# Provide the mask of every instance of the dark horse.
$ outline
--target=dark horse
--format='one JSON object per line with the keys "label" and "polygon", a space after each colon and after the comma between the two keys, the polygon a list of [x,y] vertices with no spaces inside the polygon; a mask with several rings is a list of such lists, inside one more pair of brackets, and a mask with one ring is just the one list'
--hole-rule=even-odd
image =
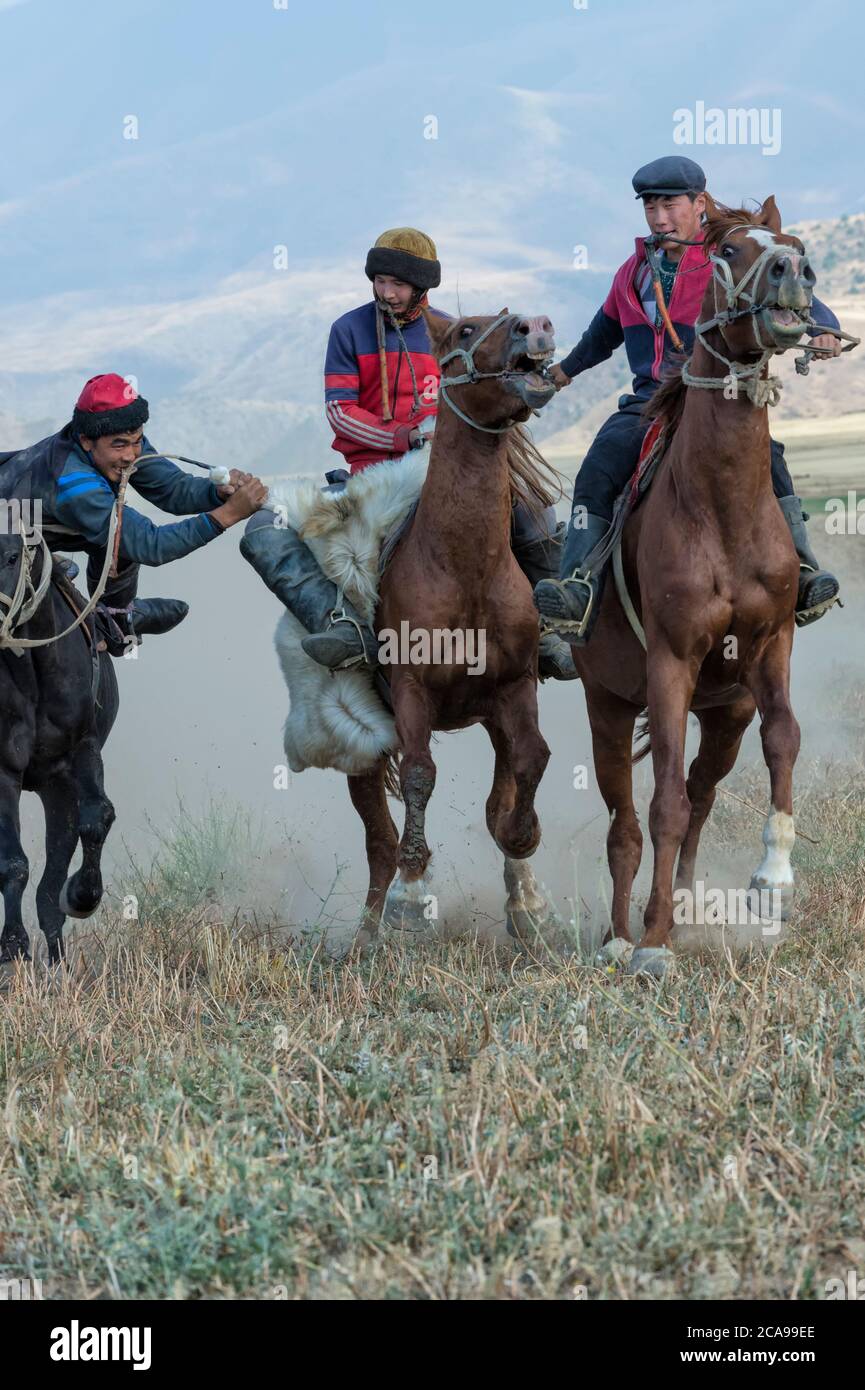
{"label": "dark horse", "polygon": [[[30,871],[20,838],[19,802],[22,790],[35,792],[41,798],[46,820],[46,864],[36,894],[38,920],[47,942],[50,963],[62,960],[64,917],[88,918],[102,899],[101,856],[104,842],[115,816],[103,787],[102,749],[118,712],[118,687],[110,655],[94,649],[95,634],[76,623],[74,604],[83,605],[35,532],[6,525],[0,534],[0,807],[0,885],[6,910],[0,945],[0,962],[29,957],[29,938],[22,919],[22,899]],[[69,878],[66,874],[80,840],[83,851],[81,867]],[[8,518],[11,503],[0,502]]]}
{"label": "dark horse", "polygon": [[[662,386],[648,409],[665,424],[669,443],[647,499],[625,524],[621,551],[625,581],[645,630],[645,651],[611,582],[607,586],[595,634],[587,646],[573,649],[586,694],[599,787],[612,817],[606,846],[614,888],[609,955],[629,954],[629,898],[643,847],[632,794],[632,742],[636,718],[646,708],[655,784],[648,823],[654,848],[654,872],[641,941],[628,967],[661,976],[672,958],[666,944],[673,924],[674,888],[692,890],[699,836],[715,799],[717,783],[733,768],[744,732],[758,710],[772,793],[763,831],[764,855],[750,886],[776,896],[785,910],[794,886],[790,855],[794,840],[792,774],[801,738],[788,693],[799,563],[771,485],[768,406],[777,396],[778,383],[767,375],[772,356],[794,346],[806,330],[815,276],[799,238],[784,234],[773,197],[757,213],[709,204],[705,243],[714,271],[702,305],[693,354],[680,376]],[[698,752],[685,778],[684,753],[688,710],[695,712],[702,733]]]}
{"label": "dark horse", "polygon": [[[406,810],[401,839],[387,807],[385,761],[368,774],[348,776],[350,796],[365,825],[370,882],[358,945],[374,938],[384,908],[387,920],[403,925],[424,915],[430,852],[425,835],[425,811],[437,777],[429,746],[433,730],[457,730],[481,722],[496,754],[493,784],[486,806],[487,829],[504,855],[508,924],[519,935],[544,913],[545,903],[527,863],[541,836],[533,799],[550,754],[538,726],[537,693],[539,625],[530,587],[511,551],[511,506],[515,490],[531,505],[544,506],[552,500],[542,460],[518,425],[555,393],[540,370],[554,348],[553,328],[548,319],[522,319],[505,309],[495,318],[464,318],[454,321],[424,314],[432,345],[442,367],[439,408],[428,471],[415,515],[381,580],[376,630],[452,633],[466,642],[454,660],[421,664],[401,660],[388,668],[398,741],[400,786]],[[470,641],[483,641],[485,666],[473,672],[464,656]]]}

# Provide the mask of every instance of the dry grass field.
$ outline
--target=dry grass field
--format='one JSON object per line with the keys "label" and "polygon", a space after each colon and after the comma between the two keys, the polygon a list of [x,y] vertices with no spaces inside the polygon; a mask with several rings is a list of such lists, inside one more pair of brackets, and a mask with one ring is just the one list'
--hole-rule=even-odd
{"label": "dry grass field", "polygon": [[[865,948],[865,697],[856,674],[837,664],[826,677],[838,756],[813,758],[806,736],[797,784],[798,896],[790,928],[771,950],[681,954],[676,973],[661,985],[597,968],[585,954],[529,957],[463,940],[422,944],[390,936],[361,963],[332,960],[314,934],[237,911],[256,833],[243,815],[215,813],[166,834],[154,863],[134,870],[138,920],[125,920],[121,901],[72,933],[69,968],[54,976],[43,965],[6,967],[2,982],[3,1124],[0,1134],[0,1270],[3,1278],[40,1278],[45,1298],[318,1299],[822,1299],[828,1279],[865,1274]],[[760,822],[731,797],[719,797],[704,840],[707,857],[754,853]],[[745,762],[726,784],[742,798],[764,805],[765,771]]]}

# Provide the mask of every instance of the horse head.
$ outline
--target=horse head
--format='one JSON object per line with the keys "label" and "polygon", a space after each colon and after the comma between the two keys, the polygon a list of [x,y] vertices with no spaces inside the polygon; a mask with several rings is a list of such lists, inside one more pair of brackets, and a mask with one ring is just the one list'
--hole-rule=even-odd
{"label": "horse head", "polygon": [[713,330],[723,342],[730,357],[741,362],[751,360],[757,355],[781,353],[796,345],[809,326],[813,289],[816,277],[800,238],[782,232],[780,215],[773,196],[768,197],[758,212],[721,206],[708,196],[704,246],[714,269],[703,302],[699,329],[703,334]]}
{"label": "horse head", "polygon": [[506,307],[495,317],[468,317],[452,320],[423,311],[434,352],[442,369],[440,395],[448,406],[464,421],[485,432],[502,433],[512,425],[527,420],[533,411],[542,408],[555,395],[555,388],[544,374],[555,350],[554,327],[547,316],[525,317],[510,313]]}

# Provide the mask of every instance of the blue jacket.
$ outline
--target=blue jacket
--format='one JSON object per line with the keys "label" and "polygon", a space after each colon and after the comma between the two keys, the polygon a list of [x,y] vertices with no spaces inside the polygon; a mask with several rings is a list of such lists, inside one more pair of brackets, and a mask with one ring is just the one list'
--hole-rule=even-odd
{"label": "blue jacket", "polygon": [[[20,453],[0,457],[0,493],[41,500],[43,521],[67,527],[71,534],[66,535],[46,530],[46,537],[52,550],[102,552],[107,542],[111,511],[119,489],[97,470],[68,427]],[[127,562],[157,566],[185,556],[222,534],[223,528],[207,514],[222,503],[210,479],[190,476],[164,458],[152,458],[139,465],[131,476],[129,486],[154,505],[171,514],[189,517],[182,522],[158,526],[128,505],[124,506],[119,556]],[[142,454],[156,452],[146,437],[142,441]]]}

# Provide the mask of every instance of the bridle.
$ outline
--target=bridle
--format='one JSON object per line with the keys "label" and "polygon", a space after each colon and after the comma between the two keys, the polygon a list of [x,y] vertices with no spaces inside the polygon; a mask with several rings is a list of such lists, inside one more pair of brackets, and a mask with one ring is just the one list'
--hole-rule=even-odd
{"label": "bridle", "polygon": [[[778,255],[783,246],[773,244],[764,248],[736,283],[727,260],[719,253],[709,253],[707,260],[713,265],[712,278],[714,316],[695,325],[695,338],[707,352],[728,369],[725,378],[695,376],[689,371],[690,357],[682,369],[682,378],[686,385],[704,389],[731,389],[731,395],[735,400],[740,382],[746,383],[745,394],[756,407],[777,405],[783,384],[778,376],[761,375],[770,358],[785,350],[761,336],[760,315],[774,304],[767,298],[758,298],[760,279],[767,264]],[[717,327],[724,345],[729,348],[724,331],[725,326],[750,316],[756,350],[761,354],[754,363],[746,364],[727,358],[707,341],[706,334]],[[843,351],[850,351],[861,340],[836,329],[827,327],[823,330],[848,342]],[[802,357],[796,360],[797,373],[807,374],[810,360],[819,353],[806,348]],[[753,230],[753,224],[745,223],[730,228],[719,245],[720,252],[732,232]],[[805,327],[820,327],[808,313],[801,316]],[[725,301],[725,308],[719,308],[719,286]]]}
{"label": "bridle", "polygon": [[458,385],[473,384],[482,380],[501,379],[510,373],[508,367],[496,372],[479,372],[474,361],[474,354],[487,337],[504,323],[516,317],[508,312],[500,315],[482,332],[469,349],[456,347],[439,360],[441,370],[452,360],[458,358],[462,359],[465,369],[462,375],[445,377],[442,371],[439,386],[439,395],[459,418],[474,428],[483,432],[494,434],[502,434],[513,428],[513,422],[501,427],[490,427],[482,425],[473,420],[452,401],[448,393],[449,389]]}

